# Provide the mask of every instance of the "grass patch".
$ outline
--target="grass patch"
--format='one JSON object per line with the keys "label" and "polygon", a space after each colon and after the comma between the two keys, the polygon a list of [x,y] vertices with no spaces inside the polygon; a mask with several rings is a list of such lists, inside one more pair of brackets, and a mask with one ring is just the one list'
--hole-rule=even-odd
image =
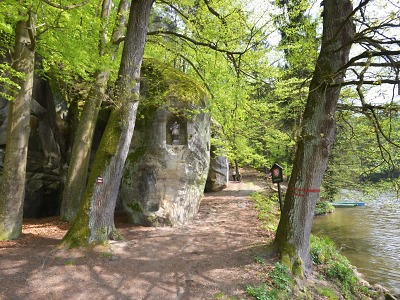
{"label": "grass patch", "polygon": [[[339,287],[340,287],[342,295],[347,299],[368,299],[372,298],[374,299],[378,296],[377,292],[371,290],[360,284],[360,281],[355,272],[353,267],[345,256],[341,255],[337,250],[335,244],[327,237],[319,237],[311,236],[310,241],[310,252],[314,265],[318,266],[319,272],[325,279],[334,283]],[[336,298],[329,298],[328,295],[324,295],[330,299],[338,299]]]}
{"label": "grass patch", "polygon": [[318,288],[317,291],[319,294],[327,299],[332,300],[339,300],[338,296],[335,293],[331,288],[325,287],[321,287],[323,288]]}
{"label": "grass patch", "polygon": [[67,266],[71,266],[75,264],[74,260],[73,259],[69,259],[67,260],[63,263]]}
{"label": "grass patch", "polygon": [[265,258],[259,256],[255,256],[257,257],[254,257],[254,261],[258,263],[259,264],[264,265],[266,261],[265,262]]}
{"label": "grass patch", "polygon": [[280,216],[279,205],[279,200],[277,195],[273,195],[269,193],[253,192],[250,197],[254,203],[255,207],[258,212],[258,218],[263,222],[263,228],[269,231],[275,232],[277,228],[279,221]]}
{"label": "grass patch", "polygon": [[246,290],[247,294],[253,297],[258,300],[290,299],[291,292],[291,288],[293,285],[293,280],[289,270],[286,266],[279,262],[277,262],[273,270],[270,275],[271,280],[269,284],[265,283],[255,286],[247,286]]}

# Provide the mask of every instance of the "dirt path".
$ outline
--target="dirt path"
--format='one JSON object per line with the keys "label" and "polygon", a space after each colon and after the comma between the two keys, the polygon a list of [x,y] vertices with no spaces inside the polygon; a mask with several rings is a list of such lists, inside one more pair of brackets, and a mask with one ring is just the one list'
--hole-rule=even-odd
{"label": "dirt path", "polygon": [[148,300],[197,299],[246,299],[245,286],[262,280],[260,273],[261,265],[255,262],[255,257],[265,257],[265,244],[269,242],[268,236],[262,229],[248,196],[250,192],[265,188],[260,184],[254,184],[245,179],[243,183],[231,183],[227,189],[222,192],[207,194],[202,203],[199,214],[191,224],[178,228],[163,228],[133,227],[121,221],[117,225],[126,239],[122,242],[112,242],[110,248],[98,246],[91,250],[79,250],[51,253],[67,230],[68,225],[53,218],[39,221],[29,221],[24,225],[23,238],[17,241],[0,242],[0,299],[144,299]]}

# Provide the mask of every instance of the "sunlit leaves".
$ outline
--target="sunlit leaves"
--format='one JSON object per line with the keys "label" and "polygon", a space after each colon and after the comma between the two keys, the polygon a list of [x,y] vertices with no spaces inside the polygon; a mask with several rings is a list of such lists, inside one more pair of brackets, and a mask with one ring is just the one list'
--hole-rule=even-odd
{"label": "sunlit leaves", "polygon": [[2,97],[10,101],[12,101],[14,96],[20,90],[20,86],[12,79],[23,79],[25,75],[21,73],[16,71],[12,68],[11,68],[9,64],[5,63],[1,63],[3,64],[0,64],[0,97]]}
{"label": "sunlit leaves", "polygon": [[94,70],[102,63],[99,56],[98,44],[100,28],[100,21],[96,11],[97,7],[93,4],[89,4],[81,8],[63,12],[57,11],[58,9],[46,6],[47,14],[46,23],[49,28],[41,37],[41,43],[39,44],[38,51],[43,56],[45,71],[52,73],[54,75],[62,76],[65,81],[79,78],[82,80],[90,81],[93,75]]}
{"label": "sunlit leaves", "polygon": [[248,13],[251,9],[242,1],[199,1],[186,0],[175,2],[170,6],[155,5],[153,20],[157,22],[152,24],[151,30],[160,32],[173,31],[188,38],[179,38],[175,35],[169,34],[150,35],[146,49],[146,55],[159,59],[171,64],[199,80],[206,86],[211,95],[211,110],[213,119],[220,125],[214,130],[214,144],[218,145],[220,150],[232,160],[237,158],[243,162],[257,161],[264,164],[265,158],[250,146],[258,127],[249,124],[253,114],[252,103],[252,95],[256,93],[258,86],[270,77],[271,69],[268,65],[267,48],[266,49],[269,22],[265,19],[261,20]]}

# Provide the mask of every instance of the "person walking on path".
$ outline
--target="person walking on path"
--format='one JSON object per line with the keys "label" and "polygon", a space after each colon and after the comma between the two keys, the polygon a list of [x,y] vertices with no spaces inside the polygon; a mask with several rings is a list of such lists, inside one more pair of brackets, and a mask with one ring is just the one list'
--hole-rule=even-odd
{"label": "person walking on path", "polygon": [[233,169],[232,175],[233,181],[237,181],[236,171],[234,170]]}

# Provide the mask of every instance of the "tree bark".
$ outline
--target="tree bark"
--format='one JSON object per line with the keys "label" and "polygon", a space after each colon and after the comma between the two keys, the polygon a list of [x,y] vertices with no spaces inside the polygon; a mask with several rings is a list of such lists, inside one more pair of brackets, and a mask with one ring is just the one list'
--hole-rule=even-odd
{"label": "tree bark", "polygon": [[74,141],[71,153],[71,158],[69,164],[67,176],[64,188],[60,214],[60,218],[69,222],[73,221],[79,209],[83,193],[84,193],[86,185],[92,142],[97,119],[101,104],[105,96],[105,91],[108,80],[109,71],[100,71],[96,73],[96,78],[88,98],[85,103]]}
{"label": "tree bark", "polygon": [[[103,242],[116,237],[117,233],[114,224],[114,211],[123,169],[133,133],[139,99],[140,77],[140,72],[150,12],[154,0],[133,0],[131,8],[127,31],[118,78],[116,85],[115,106],[112,112],[98,149],[80,210],[70,229],[62,241],[65,246],[73,246],[86,245],[92,242]],[[98,182],[100,178],[102,182]]]}
{"label": "tree bark", "polygon": [[35,52],[34,47],[33,32],[34,24],[30,15],[27,21],[19,21],[16,26],[15,35],[15,45],[12,65],[15,70],[22,73],[25,77],[22,81],[17,79],[20,85],[20,91],[9,104],[8,123],[7,130],[6,149],[2,181],[0,188],[0,240],[16,239],[20,237],[22,233],[23,201],[24,203],[25,187],[27,153],[30,130],[30,109],[31,105],[34,73],[34,60]]}
{"label": "tree bark", "polygon": [[282,256],[283,262],[291,269],[294,274],[299,276],[308,275],[311,270],[312,263],[309,251],[309,243],[316,202],[319,197],[320,188],[330,152],[335,139],[335,112],[341,89],[340,85],[343,81],[344,71],[336,72],[348,62],[351,45],[354,38],[354,30],[351,18],[353,8],[350,0],[332,0],[324,1],[323,24],[323,32],[321,49],[310,86],[307,102],[303,118],[302,133],[298,141],[294,164],[282,213],[276,234],[275,243]]}
{"label": "tree bark", "polygon": [[[70,161],[66,180],[63,192],[63,197],[60,214],[60,218],[67,221],[72,222],[76,216],[79,209],[86,185],[91,150],[94,132],[98,115],[102,102],[105,98],[105,92],[109,77],[109,71],[105,68],[96,72],[96,78],[84,106],[72,149]],[[107,21],[109,17],[112,2],[109,0],[104,0],[103,3],[101,17],[105,24],[100,37],[99,48],[102,56],[106,53],[105,49],[107,44]],[[118,19],[111,43],[115,43],[120,37],[121,33],[121,28],[125,28],[125,15],[129,7],[129,0],[121,0],[118,9]],[[118,48],[118,45],[110,46],[113,60]]]}

